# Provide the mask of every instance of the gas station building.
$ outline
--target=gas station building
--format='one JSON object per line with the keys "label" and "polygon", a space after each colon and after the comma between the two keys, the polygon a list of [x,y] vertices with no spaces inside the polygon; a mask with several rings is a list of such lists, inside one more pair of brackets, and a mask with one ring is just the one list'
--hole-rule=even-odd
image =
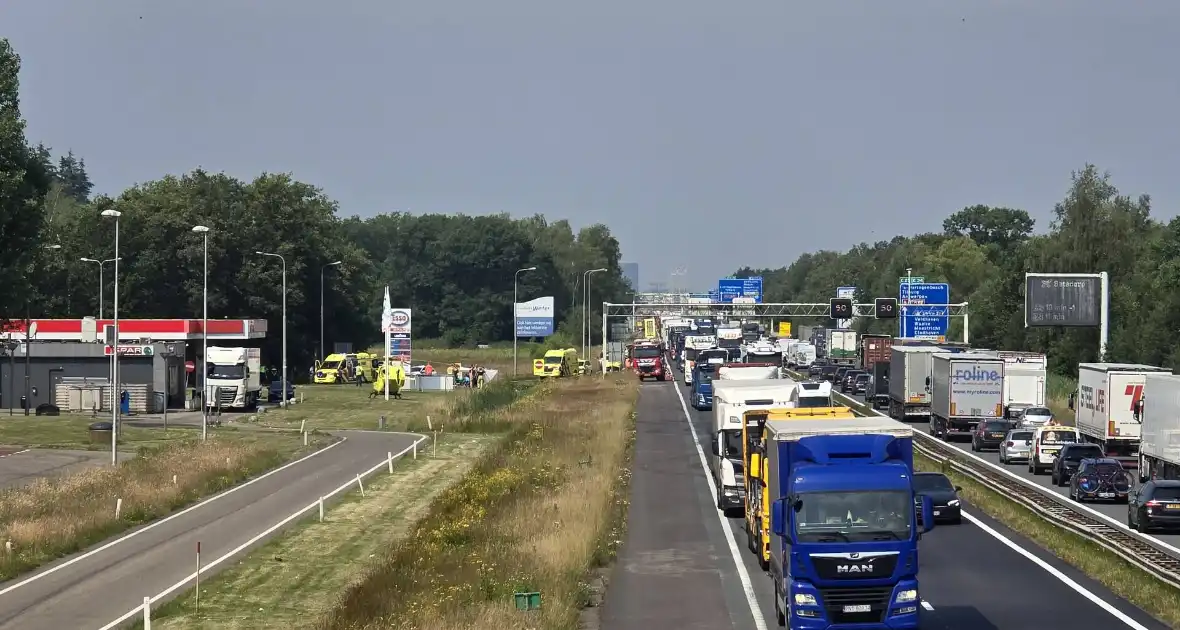
{"label": "gas station building", "polygon": [[[104,336],[107,326],[114,326],[114,320],[88,317],[81,319],[34,319],[27,328],[23,320],[0,321],[0,415],[5,410],[23,410],[26,402],[32,411],[45,404],[55,405],[63,412],[111,411],[111,354],[119,353],[119,392],[127,391],[131,411],[138,413],[160,413],[165,405],[170,409],[200,408],[194,394],[200,391],[199,375],[204,374],[202,353],[203,321],[199,319],[119,319],[118,343],[112,346]],[[208,320],[208,346],[256,347],[267,334],[267,320],[222,320]]]}

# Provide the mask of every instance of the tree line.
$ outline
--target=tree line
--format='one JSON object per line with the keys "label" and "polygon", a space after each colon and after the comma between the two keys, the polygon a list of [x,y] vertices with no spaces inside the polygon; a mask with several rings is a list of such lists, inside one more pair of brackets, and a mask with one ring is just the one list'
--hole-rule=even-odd
{"label": "tree line", "polygon": [[54,160],[51,149],[28,141],[18,99],[20,59],[6,40],[0,38],[0,243],[0,319],[97,316],[101,290],[106,318],[113,314],[113,265],[82,262],[82,257],[98,261],[114,259],[115,220],[101,216],[104,210],[119,211],[119,314],[121,318],[200,318],[203,306],[204,236],[191,230],[202,224],[208,231],[208,306],[210,319],[265,318],[270,323],[266,351],[272,361],[279,355],[284,267],[278,258],[255,252],[280,254],[286,261],[288,349],[292,365],[305,365],[324,352],[320,347],[321,324],[327,350],[336,342],[352,342],[359,347],[378,341],[382,294],[388,284],[393,307],[413,308],[414,336],[464,344],[511,339],[514,278],[518,269],[537,267],[519,275],[519,300],[554,295],[560,329],[554,343],[575,344],[579,336],[583,271],[600,267],[608,271],[594,275],[592,303],[628,300],[629,288],[620,271],[620,245],[607,227],[595,224],[575,231],[567,221],[550,221],[541,215],[516,220],[505,214],[478,216],[387,213],[367,218],[342,216],[338,204],[321,189],[286,174],[264,172],[249,181],[200,169],[138,184],[115,196],[95,195],[83,159],[68,152]]}
{"label": "tree line", "polygon": [[[1098,328],[1026,328],[1024,324],[1024,273],[1110,273],[1110,333],[1105,360],[1151,364],[1175,369],[1180,367],[1180,246],[1180,219],[1160,220],[1151,217],[1151,197],[1120,195],[1109,174],[1089,163],[1073,174],[1064,198],[1054,206],[1047,231],[1037,233],[1031,215],[1024,209],[978,205],[968,206],[946,217],[939,231],[858,245],[844,252],[824,251],[804,254],[788,266],[776,269],[739,269],[736,276],[764,275],[765,300],[780,302],[826,302],[840,286],[857,286],[859,300],[897,296],[899,279],[908,269],[928,282],[949,282],[952,303],[969,302],[971,344],[976,347],[1046,352],[1054,372],[1075,377],[1077,363],[1098,361]],[[897,333],[897,324],[862,319],[855,324],[863,331]],[[952,318],[951,339],[961,338],[962,319]]]}

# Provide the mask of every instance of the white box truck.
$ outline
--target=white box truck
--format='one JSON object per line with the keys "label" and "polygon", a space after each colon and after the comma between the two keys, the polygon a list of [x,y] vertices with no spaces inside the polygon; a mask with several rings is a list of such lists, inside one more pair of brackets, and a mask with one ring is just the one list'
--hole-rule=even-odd
{"label": "white box truck", "polygon": [[981,421],[1003,418],[1003,394],[1005,362],[995,355],[980,353],[936,353],[931,356],[931,410],[930,435],[946,439],[957,436],[970,436]]}
{"label": "white box truck", "polygon": [[731,363],[722,365],[718,370],[718,379],[724,381],[780,379],[781,369],[773,364],[759,363]]}
{"label": "white box truck", "polygon": [[931,395],[931,356],[942,351],[938,346],[899,346],[895,344],[891,349],[889,377],[889,416],[895,420],[918,419],[928,419],[930,415]]}
{"label": "white box truck", "polygon": [[713,385],[713,412],[712,455],[710,459],[710,467],[718,497],[717,508],[727,513],[743,510],[745,505],[745,485],[742,440],[743,418],[745,412],[759,409],[786,408],[795,384],[792,380],[775,378],[758,380],[714,380]]}
{"label": "white box truck", "polygon": [[260,350],[256,348],[211,346],[207,348],[205,385],[206,393],[204,399],[206,407],[246,409],[256,408],[261,396],[260,373],[261,369]]}
{"label": "white box truck", "polygon": [[1180,479],[1180,375],[1149,373],[1145,377],[1140,416],[1142,420],[1138,470],[1141,483],[1153,478],[1173,480]]}
{"label": "white box truck", "polygon": [[1079,367],[1078,390],[1070,396],[1069,408],[1075,411],[1076,419],[1075,423],[1084,440],[1102,446],[1108,455],[1126,459],[1125,463],[1136,463],[1141,434],[1141,427],[1136,412],[1139,401],[1143,396],[1147,374],[1171,374],[1170,370],[1161,367],[1138,364],[1100,363],[1081,363]]}
{"label": "white box truck", "polygon": [[1013,351],[997,351],[995,354],[1005,361],[1004,392],[1004,414],[1006,418],[1014,418],[1030,407],[1043,407],[1046,403],[1047,373],[1047,356],[1040,353]]}

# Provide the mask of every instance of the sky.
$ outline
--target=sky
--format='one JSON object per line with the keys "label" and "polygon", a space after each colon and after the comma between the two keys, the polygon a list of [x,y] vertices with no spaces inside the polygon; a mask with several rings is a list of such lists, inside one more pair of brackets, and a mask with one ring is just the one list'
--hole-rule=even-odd
{"label": "sky", "polygon": [[781,267],[804,253],[939,229],[943,217],[976,203],[1026,208],[1045,230],[1054,204],[1066,194],[1070,173],[1094,162],[1125,195],[1152,194],[1157,216],[1172,217],[1180,194],[1180,40],[1180,2],[1091,0],[983,1],[602,0],[578,3],[547,0],[333,0],[2,0],[0,26],[23,59],[21,94],[30,140],[83,157],[98,192],[116,194],[134,184],[200,167],[248,179],[262,172],[290,172],[338,199],[342,214],[367,216],[386,211],[542,214],[580,226],[604,222],[620,240],[624,260],[639,263],[642,286],[658,281],[704,291],[741,266]]}

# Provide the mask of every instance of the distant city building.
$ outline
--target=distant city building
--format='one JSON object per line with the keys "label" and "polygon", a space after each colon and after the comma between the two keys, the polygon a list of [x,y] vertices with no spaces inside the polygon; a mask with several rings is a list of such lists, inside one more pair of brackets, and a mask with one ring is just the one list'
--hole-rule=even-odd
{"label": "distant city building", "polygon": [[638,291],[640,286],[639,281],[639,268],[638,263],[629,262],[621,263],[621,271],[624,278],[628,280],[633,291]]}

